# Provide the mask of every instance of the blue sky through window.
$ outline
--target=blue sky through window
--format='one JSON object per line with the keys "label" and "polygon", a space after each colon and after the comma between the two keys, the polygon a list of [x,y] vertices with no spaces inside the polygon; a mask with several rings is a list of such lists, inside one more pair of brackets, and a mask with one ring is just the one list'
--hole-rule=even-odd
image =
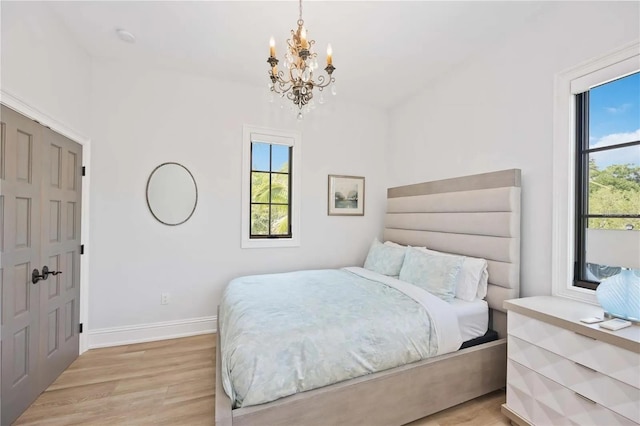
{"label": "blue sky through window", "polygon": [[[640,73],[636,73],[590,89],[589,104],[589,144],[591,148],[604,146],[640,140]],[[604,168],[612,164],[633,164],[640,167],[640,145],[630,148],[603,152],[597,156],[596,163],[600,169]]]}
{"label": "blue sky through window", "polygon": [[257,171],[270,171],[269,162],[269,144],[263,143],[252,143],[252,170]]}
{"label": "blue sky through window", "polygon": [[[289,158],[289,147],[284,145],[273,144],[254,142],[252,145],[252,170],[257,171],[263,171],[284,172],[288,173],[288,168]],[[270,145],[271,147],[271,168],[270,165]]]}
{"label": "blue sky through window", "polygon": [[289,152],[289,147],[282,145],[272,145],[272,171],[281,172],[288,172]]}

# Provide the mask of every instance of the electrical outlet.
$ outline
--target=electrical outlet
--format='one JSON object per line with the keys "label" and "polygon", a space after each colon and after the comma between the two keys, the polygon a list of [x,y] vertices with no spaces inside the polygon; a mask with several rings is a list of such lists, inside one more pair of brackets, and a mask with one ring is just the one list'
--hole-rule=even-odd
{"label": "electrical outlet", "polygon": [[164,292],[162,293],[161,294],[161,303],[162,305],[166,305],[169,304],[170,298],[170,293]]}

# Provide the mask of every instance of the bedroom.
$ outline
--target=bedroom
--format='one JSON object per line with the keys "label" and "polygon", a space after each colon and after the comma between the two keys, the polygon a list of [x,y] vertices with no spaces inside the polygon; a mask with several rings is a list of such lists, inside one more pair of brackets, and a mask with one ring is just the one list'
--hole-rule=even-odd
{"label": "bedroom", "polygon": [[[288,2],[266,3],[254,17],[243,3],[225,5],[231,9],[210,16],[174,3],[174,9],[157,11],[160,25],[148,27],[178,60],[141,52],[146,37],[134,27],[145,11],[131,14],[131,22],[121,16],[125,4],[87,12],[84,4],[56,5],[2,2],[2,97],[9,95],[66,127],[89,143],[84,152],[87,167],[83,241],[87,248],[82,286],[89,289],[81,303],[84,349],[214,330],[218,300],[227,281],[240,275],[362,264],[373,236],[381,237],[387,187],[511,168],[523,170],[521,296],[551,295],[553,155],[553,87],[555,74],[639,40],[638,2],[570,2],[475,5],[487,6],[481,20],[465,9],[467,3],[401,4],[394,21],[395,32],[387,35],[365,19],[370,14],[382,20],[371,3],[352,4],[348,10],[332,11],[341,4],[304,2],[306,22],[322,53],[325,43],[332,42],[339,93],[298,123],[294,115],[275,109],[266,101],[268,37],[277,37],[280,45],[297,18],[297,4]],[[260,250],[240,248],[242,125],[303,130],[300,247]],[[151,170],[167,160],[186,164],[198,183],[199,199],[193,218],[179,227],[165,227],[154,220],[147,208],[143,190]],[[339,217],[326,215],[327,176],[331,174],[366,176],[366,214],[362,217]],[[446,30],[448,19],[459,19],[445,36],[460,45],[447,44],[434,37],[435,30],[425,33],[423,56],[413,59],[409,72],[424,81],[400,94],[401,62],[413,50],[405,41],[423,26]],[[194,23],[221,15],[232,19],[217,19],[204,34],[216,56],[204,58],[200,72],[189,61],[194,52],[172,41]],[[119,24],[137,34],[137,44],[123,44],[112,34],[91,34],[91,27],[111,31]],[[334,16],[348,17],[361,31],[350,35]],[[168,305],[160,305],[161,293],[170,293]],[[458,26],[470,28],[455,37]],[[246,47],[246,55],[234,51]]]}

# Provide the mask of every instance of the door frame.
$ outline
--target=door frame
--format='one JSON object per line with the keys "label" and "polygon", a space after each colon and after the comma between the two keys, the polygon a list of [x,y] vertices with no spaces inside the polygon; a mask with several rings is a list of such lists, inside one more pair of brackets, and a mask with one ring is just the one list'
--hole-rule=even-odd
{"label": "door frame", "polygon": [[[0,103],[41,124],[81,145],[83,150],[83,166],[91,165],[91,139],[83,135],[45,112],[31,106],[27,102],[1,88],[0,91]],[[79,334],[79,355],[88,350],[89,286],[89,253],[84,253],[80,258],[80,307],[79,320],[83,325],[83,332]],[[88,245],[90,230],[89,223],[90,209],[90,181],[91,167],[86,167],[86,174],[83,178],[81,198],[81,231],[82,239],[81,244]]]}

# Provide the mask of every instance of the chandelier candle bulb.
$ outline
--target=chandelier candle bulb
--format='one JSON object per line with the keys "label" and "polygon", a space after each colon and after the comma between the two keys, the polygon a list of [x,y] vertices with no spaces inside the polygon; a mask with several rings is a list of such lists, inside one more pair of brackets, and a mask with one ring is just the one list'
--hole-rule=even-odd
{"label": "chandelier candle bulb", "polygon": [[270,48],[270,57],[275,57],[275,41],[273,37],[271,37],[270,40],[269,44]]}
{"label": "chandelier candle bulb", "polygon": [[332,49],[331,44],[328,44],[327,51],[327,65],[332,65]]}

